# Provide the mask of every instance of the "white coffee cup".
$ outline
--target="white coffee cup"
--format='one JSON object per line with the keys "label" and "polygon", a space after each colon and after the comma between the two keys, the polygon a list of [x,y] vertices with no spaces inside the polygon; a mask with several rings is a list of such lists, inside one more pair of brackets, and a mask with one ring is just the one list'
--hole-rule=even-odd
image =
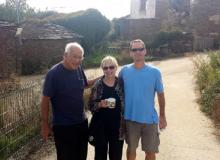
{"label": "white coffee cup", "polygon": [[110,98],[106,99],[108,103],[108,108],[115,108],[116,103],[116,99],[114,98]]}

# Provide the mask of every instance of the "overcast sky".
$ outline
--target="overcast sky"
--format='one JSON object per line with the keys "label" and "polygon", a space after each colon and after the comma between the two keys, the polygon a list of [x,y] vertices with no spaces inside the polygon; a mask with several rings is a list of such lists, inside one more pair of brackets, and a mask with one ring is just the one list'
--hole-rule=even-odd
{"label": "overcast sky", "polygon": [[[32,7],[36,8],[40,8],[42,10],[46,10],[44,9],[51,10],[55,10],[59,12],[70,13],[68,12],[73,12],[90,8],[95,8],[97,9],[104,15],[108,18],[110,19],[114,18],[118,18],[129,14],[130,12],[130,0],[27,0],[27,3]],[[1,3],[5,2],[5,0],[0,0],[0,4]]]}

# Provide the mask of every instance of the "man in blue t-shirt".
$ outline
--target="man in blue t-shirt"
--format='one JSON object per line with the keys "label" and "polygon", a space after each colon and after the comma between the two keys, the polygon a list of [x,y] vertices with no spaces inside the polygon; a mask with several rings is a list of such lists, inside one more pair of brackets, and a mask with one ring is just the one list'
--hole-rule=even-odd
{"label": "man in blue t-shirt", "polygon": [[58,160],[86,160],[87,155],[88,135],[88,122],[84,110],[83,96],[84,88],[93,84],[95,80],[88,81],[80,65],[83,59],[84,51],[82,47],[78,43],[74,42],[75,43],[68,43],[65,48],[65,51],[63,57],[63,61],[57,64],[50,69],[46,76],[43,89],[43,94],[41,103],[42,125],[41,134],[46,141],[51,131],[50,127],[48,123],[49,108],[49,104],[51,101],[52,109],[52,113],[53,117],[52,121],[54,137]]}
{"label": "man in blue t-shirt", "polygon": [[[160,129],[164,129],[167,125],[165,113],[165,104],[164,91],[161,74],[159,69],[151,65],[145,64],[145,60],[146,50],[145,45],[143,41],[139,39],[130,42],[130,55],[133,59],[134,63],[126,65],[122,69],[119,74],[119,78],[123,80],[124,85],[125,101],[124,116],[126,128],[126,143],[128,144],[127,153],[127,160],[135,160],[136,156],[136,150],[141,137],[142,149],[145,152],[146,160],[156,160],[156,156],[155,153],[158,153],[158,149],[160,141],[158,131],[158,124]],[[154,101],[155,97],[155,93],[157,93],[159,108],[159,118],[155,107],[155,103]]]}

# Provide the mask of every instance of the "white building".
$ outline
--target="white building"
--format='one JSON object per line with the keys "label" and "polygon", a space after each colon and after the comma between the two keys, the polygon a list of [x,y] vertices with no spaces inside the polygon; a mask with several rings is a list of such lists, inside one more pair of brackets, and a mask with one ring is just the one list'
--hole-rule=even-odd
{"label": "white building", "polygon": [[131,4],[130,17],[132,19],[149,18],[155,18],[155,12],[156,4],[156,0],[131,0]]}

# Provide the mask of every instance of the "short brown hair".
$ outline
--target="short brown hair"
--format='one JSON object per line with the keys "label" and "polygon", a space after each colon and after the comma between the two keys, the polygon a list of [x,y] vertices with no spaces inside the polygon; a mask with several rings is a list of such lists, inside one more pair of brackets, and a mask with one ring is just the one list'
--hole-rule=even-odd
{"label": "short brown hair", "polygon": [[145,43],[140,39],[134,39],[136,40],[132,40],[130,43],[130,47],[129,48],[131,49],[133,44],[136,43],[141,43],[145,49]]}

